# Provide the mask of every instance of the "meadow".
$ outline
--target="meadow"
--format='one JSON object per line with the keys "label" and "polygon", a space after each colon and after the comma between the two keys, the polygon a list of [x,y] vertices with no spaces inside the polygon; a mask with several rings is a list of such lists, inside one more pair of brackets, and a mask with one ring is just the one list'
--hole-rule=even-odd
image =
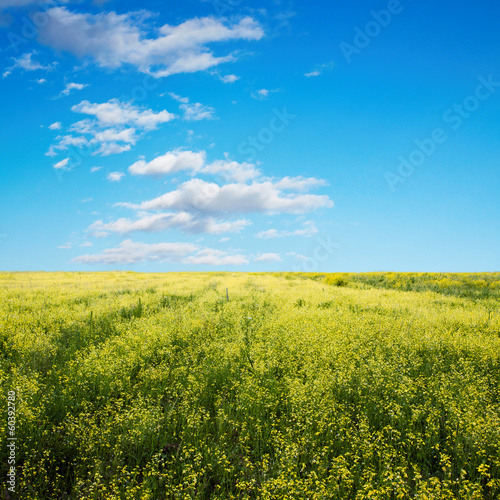
{"label": "meadow", "polygon": [[[500,274],[406,274],[194,273],[148,274],[115,272],[111,273],[0,273],[0,465],[2,498],[55,499],[500,499]],[[8,490],[8,394],[15,393],[15,493]]]}

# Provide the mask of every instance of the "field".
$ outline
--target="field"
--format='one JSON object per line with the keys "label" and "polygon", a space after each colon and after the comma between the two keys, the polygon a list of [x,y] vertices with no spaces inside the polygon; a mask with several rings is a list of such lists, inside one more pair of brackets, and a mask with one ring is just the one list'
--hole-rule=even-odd
{"label": "field", "polygon": [[[376,273],[357,275],[206,273],[146,274],[126,273],[0,273],[1,498],[46,499],[407,499],[491,499],[500,498],[500,274],[458,275]],[[6,445],[11,428],[15,426],[15,493],[7,489],[9,450]],[[8,426],[8,411],[15,415],[15,425]]]}

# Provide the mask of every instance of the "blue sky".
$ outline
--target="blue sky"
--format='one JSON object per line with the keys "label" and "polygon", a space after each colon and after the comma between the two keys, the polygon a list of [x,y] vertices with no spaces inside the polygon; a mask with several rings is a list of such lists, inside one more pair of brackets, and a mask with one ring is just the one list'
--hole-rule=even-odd
{"label": "blue sky", "polygon": [[181,2],[145,1],[0,0],[0,121],[1,127],[0,270],[87,270],[184,271],[227,270],[250,271],[499,271],[500,103],[500,6],[494,1],[455,2],[369,1],[346,3],[273,0],[188,0]]}

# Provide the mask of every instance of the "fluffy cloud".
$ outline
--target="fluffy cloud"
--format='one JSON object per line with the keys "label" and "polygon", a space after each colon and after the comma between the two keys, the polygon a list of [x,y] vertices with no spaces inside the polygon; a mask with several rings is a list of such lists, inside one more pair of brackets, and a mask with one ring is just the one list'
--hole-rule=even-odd
{"label": "fluffy cloud", "polygon": [[307,178],[301,176],[296,177],[285,177],[275,183],[275,184],[278,189],[287,190],[308,191],[310,189],[327,185],[326,181],[322,179],[318,179],[313,177]]}
{"label": "fluffy cloud", "polygon": [[70,159],[66,158],[56,163],[53,167],[54,169],[63,170],[67,168]]}
{"label": "fluffy cloud", "polygon": [[273,253],[266,253],[259,256],[254,259],[255,262],[264,262],[268,263],[275,262],[281,262],[282,260],[279,254]]}
{"label": "fluffy cloud", "polygon": [[196,245],[187,243],[165,243],[147,244],[133,241],[129,239],[124,241],[114,248],[106,249],[102,252],[98,254],[87,254],[74,258],[72,262],[84,264],[94,264],[115,265],[134,264],[146,262],[180,262],[184,264],[220,266],[223,265],[238,266],[250,263],[244,255],[238,254],[231,254],[228,252],[209,248],[201,249]]}
{"label": "fluffy cloud", "polygon": [[189,212],[202,212],[206,214],[229,213],[303,213],[322,208],[328,208],[334,206],[327,195],[311,195],[291,194],[283,195],[279,189],[271,182],[255,182],[250,185],[235,183],[221,186],[198,179],[193,179],[182,184],[177,190],[169,192],[157,198],[144,202],[137,206],[129,205],[134,208],[147,211],[156,210],[173,210]]}
{"label": "fluffy cloud", "polygon": [[256,236],[259,238],[264,239],[278,238],[290,236],[295,236],[310,237],[318,233],[317,229],[312,221],[305,221],[303,229],[297,229],[293,231],[288,231],[272,229],[258,233]]}
{"label": "fluffy cloud", "polygon": [[33,59],[33,55],[38,53],[34,51],[29,53],[24,54],[18,58],[13,58],[14,64],[6,69],[3,73],[4,78],[8,76],[16,69],[20,69],[26,71],[35,71],[39,70],[52,71],[58,63],[55,62],[48,65],[44,65],[38,62]]}
{"label": "fluffy cloud", "polygon": [[327,63],[321,64],[316,66],[314,70],[310,72],[304,74],[304,76],[308,78],[320,76],[323,72],[331,70],[334,68],[334,62],[332,61]]}
{"label": "fluffy cloud", "polygon": [[[105,223],[99,219],[88,228],[89,234],[105,236],[111,233],[128,234],[135,232],[151,233],[172,230],[179,230],[189,234],[201,233],[210,234],[238,233],[252,223],[246,219],[235,219],[236,214],[265,213],[271,214],[286,213],[305,213],[321,208],[334,206],[328,196],[293,193],[285,193],[278,187],[282,184],[289,189],[293,186],[303,187],[302,182],[306,181],[306,185],[311,186],[321,184],[304,178],[286,178],[274,183],[270,181],[259,182],[254,180],[251,184],[245,184],[244,180],[250,180],[258,174],[253,165],[227,161],[216,162],[202,168],[205,154],[177,151],[159,157],[149,163],[142,160],[132,165],[129,169],[132,174],[149,175],[158,175],[186,170],[191,172],[217,174],[227,169],[231,176],[240,178],[241,182],[220,185],[195,178],[180,185],[178,189],[169,192],[159,197],[139,204],[120,203],[116,205],[137,211],[135,218],[122,218]],[[259,233],[257,237],[264,239],[292,236],[310,237],[318,232],[312,221],[305,221],[302,228],[289,231],[272,229]]]}
{"label": "fluffy cloud", "polygon": [[159,125],[171,121],[176,116],[165,110],[158,112],[149,109],[145,109],[117,99],[113,99],[104,103],[91,103],[85,100],[71,107],[72,112],[88,115],[92,117],[84,119],[72,124],[69,129],[70,134],[63,135],[56,138],[58,142],[50,147],[47,155],[52,156],[70,147],[87,148],[95,155],[107,156],[131,150],[131,146],[135,145],[141,134],[155,129]]}
{"label": "fluffy cloud", "polygon": [[52,124],[48,127],[51,130],[60,130],[62,126],[61,122],[56,122]]}
{"label": "fluffy cloud", "polygon": [[241,77],[238,76],[233,74],[228,74],[230,75],[224,75],[219,77],[222,82],[227,84],[228,83],[233,83],[240,79]]}
{"label": "fluffy cloud", "polygon": [[67,83],[65,89],[60,93],[66,96],[70,94],[72,90],[81,90],[89,86],[86,84],[74,83],[70,82],[72,83]]}
{"label": "fluffy cloud", "polygon": [[76,105],[71,108],[72,111],[93,116],[97,119],[98,125],[103,127],[132,125],[142,129],[149,130],[155,129],[159,125],[172,120],[176,116],[164,110],[156,113],[148,109],[142,110],[137,106],[127,103],[122,102],[117,99],[112,99],[105,103],[91,103],[85,100]]}
{"label": "fluffy cloud", "polygon": [[[334,205],[327,195],[304,194],[308,189],[325,185],[324,181],[315,178],[295,177],[286,177],[281,179],[265,178],[254,164],[231,161],[228,157],[206,164],[206,152],[174,150],[147,162],[144,158],[130,165],[128,170],[132,175],[153,176],[161,176],[185,172],[189,175],[203,175],[218,176],[223,183],[208,182],[197,177],[180,184],[177,188],[158,197],[138,204],[122,202],[115,205],[136,211],[135,217],[128,218],[124,217],[106,222],[99,220],[93,223],[87,230],[92,236],[104,237],[110,234],[128,234],[136,232],[154,233],[172,230],[177,230],[190,234],[199,233],[217,235],[227,233],[238,233],[251,224],[249,220],[237,217],[242,214],[302,214],[322,208],[329,208]],[[318,232],[312,221],[305,221],[302,228],[291,231],[270,230],[257,234],[261,238],[274,238],[288,236],[310,236]]]}
{"label": "fluffy cloud", "polygon": [[210,120],[214,119],[214,115],[215,111],[213,107],[203,105],[200,103],[189,103],[187,104],[182,104],[178,107],[184,111],[183,119],[190,121],[198,121],[206,119]]}
{"label": "fluffy cloud", "polygon": [[131,264],[143,262],[155,262],[162,261],[179,262],[182,258],[198,249],[195,245],[187,243],[167,243],[147,244],[126,240],[121,243],[117,247],[104,250],[101,254],[88,255],[84,255],[74,258],[71,262],[86,264]]}
{"label": "fluffy cloud", "polygon": [[234,181],[238,183],[245,183],[260,176],[260,171],[256,168],[254,164],[243,162],[242,164],[235,161],[231,161],[226,159],[227,160],[218,160],[204,167],[200,172],[204,174],[220,175],[225,181]]}
{"label": "fluffy cloud", "polygon": [[[215,175],[219,176],[226,181],[234,181],[240,183],[244,183],[255,178],[259,177],[261,173],[254,164],[244,162],[240,163],[232,161],[227,158],[223,160],[218,160],[206,165],[206,155],[205,151],[197,152],[185,151],[178,149],[164,154],[147,163],[143,158],[136,162],[129,167],[129,172],[134,175],[138,175],[159,176],[172,174],[181,171],[185,171],[193,175],[198,173],[206,175]],[[293,179],[283,180],[283,189],[294,189],[294,186],[300,187],[304,183],[308,183],[311,187],[315,184],[309,180],[302,180],[302,178]]]}
{"label": "fluffy cloud", "polygon": [[210,249],[204,249],[197,252],[196,255],[185,258],[182,262],[185,264],[208,265],[219,266],[223,265],[240,266],[249,263],[249,260],[244,256],[240,254],[229,254],[225,251]]}
{"label": "fluffy cloud", "polygon": [[183,113],[183,118],[188,121],[199,121],[205,119],[214,119],[214,115],[215,111],[212,107],[204,105],[200,103],[191,103],[187,97],[181,97],[174,93],[168,94],[176,101],[180,102],[179,108]]}
{"label": "fluffy cloud", "polygon": [[297,253],[295,252],[289,252],[285,254],[288,256],[292,256],[296,258],[296,259],[303,260],[308,260],[308,257],[305,256]]}
{"label": "fluffy cloud", "polygon": [[279,92],[280,90],[279,88],[275,89],[267,89],[263,88],[255,92],[251,92],[251,97],[257,100],[264,100],[266,99],[273,93]]}
{"label": "fluffy cloud", "polygon": [[211,217],[205,217],[184,212],[178,213],[146,214],[141,216],[135,220],[125,218],[121,218],[113,222],[107,223],[100,221],[94,222],[88,229],[92,234],[112,232],[110,233],[128,234],[134,232],[144,232],[151,233],[164,231],[170,229],[178,229],[188,233],[203,233],[212,234],[235,233],[239,232],[251,223],[246,220],[239,220],[227,222],[220,222]]}
{"label": "fluffy cloud", "polygon": [[203,167],[205,160],[205,152],[196,153],[189,151],[184,151],[176,150],[165,154],[156,158],[149,162],[142,160],[137,161],[129,167],[129,172],[134,175],[142,175],[159,176],[174,173],[183,170],[195,172],[199,171]]}
{"label": "fluffy cloud", "polygon": [[125,175],[124,173],[120,172],[112,172],[108,174],[106,178],[110,181],[113,182],[119,182]]}
{"label": "fluffy cloud", "polygon": [[174,74],[202,71],[236,59],[235,55],[230,53],[217,57],[209,46],[216,42],[225,42],[235,40],[260,40],[265,34],[254,18],[246,17],[227,25],[225,20],[208,17],[188,20],[176,26],[164,25],[153,34],[148,34],[144,28],[144,19],[152,15],[144,11],[120,15],[114,12],[97,14],[77,13],[71,12],[64,7],[55,7],[48,10],[48,23],[40,29],[39,42],[58,50],[69,52],[80,58],[90,58],[103,68],[117,68],[125,64],[134,65],[139,71],[158,77],[164,77]]}

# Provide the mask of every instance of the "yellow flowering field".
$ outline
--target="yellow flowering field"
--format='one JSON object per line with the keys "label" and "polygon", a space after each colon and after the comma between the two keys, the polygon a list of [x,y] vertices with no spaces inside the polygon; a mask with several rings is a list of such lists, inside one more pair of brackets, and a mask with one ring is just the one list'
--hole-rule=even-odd
{"label": "yellow flowering field", "polygon": [[[0,413],[2,498],[52,499],[500,499],[500,274],[399,274],[187,273],[155,274],[117,273],[0,273],[0,381],[2,401]],[[15,495],[7,490],[10,426],[8,394],[15,394]]]}

